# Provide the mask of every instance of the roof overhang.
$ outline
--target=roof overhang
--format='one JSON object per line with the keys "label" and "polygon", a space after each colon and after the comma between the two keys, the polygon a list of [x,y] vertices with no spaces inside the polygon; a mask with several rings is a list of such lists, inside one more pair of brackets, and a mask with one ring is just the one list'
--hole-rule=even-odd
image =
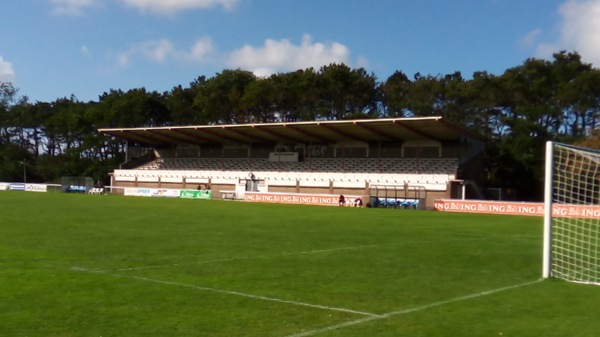
{"label": "roof overhang", "polygon": [[417,118],[394,118],[354,120],[277,123],[239,124],[227,125],[203,125],[164,127],[122,128],[98,129],[100,133],[135,143],[151,146],[161,146],[183,144],[221,144],[244,143],[266,144],[289,143],[311,143],[349,141],[374,142],[381,141],[427,140],[448,141],[459,140],[465,135],[478,139],[482,138],[458,126],[448,122],[439,117],[421,117]]}

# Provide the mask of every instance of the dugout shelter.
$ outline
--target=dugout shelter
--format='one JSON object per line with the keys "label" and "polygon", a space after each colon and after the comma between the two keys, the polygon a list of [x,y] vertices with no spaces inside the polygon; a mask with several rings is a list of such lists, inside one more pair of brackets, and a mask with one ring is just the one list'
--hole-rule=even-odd
{"label": "dugout shelter", "polygon": [[127,160],[111,174],[111,190],[118,192],[120,188],[137,187],[173,189],[188,189],[203,186],[210,189],[215,197],[243,198],[244,192],[346,195],[359,195],[375,204],[387,207],[402,207],[409,200],[418,200],[418,208],[432,208],[434,199],[465,197],[465,181],[481,182],[483,178],[483,138],[439,117],[400,118],[221,125],[201,125],[158,127],[98,129],[100,133],[127,141]]}

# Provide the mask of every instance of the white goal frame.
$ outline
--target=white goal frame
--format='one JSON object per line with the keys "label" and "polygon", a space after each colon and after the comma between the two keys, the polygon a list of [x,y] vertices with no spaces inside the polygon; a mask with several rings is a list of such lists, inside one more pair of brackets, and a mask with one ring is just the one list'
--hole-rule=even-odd
{"label": "white goal frame", "polygon": [[543,268],[542,275],[545,279],[551,277],[574,282],[600,285],[600,151],[553,142],[547,142],[546,147],[545,172],[544,215]]}

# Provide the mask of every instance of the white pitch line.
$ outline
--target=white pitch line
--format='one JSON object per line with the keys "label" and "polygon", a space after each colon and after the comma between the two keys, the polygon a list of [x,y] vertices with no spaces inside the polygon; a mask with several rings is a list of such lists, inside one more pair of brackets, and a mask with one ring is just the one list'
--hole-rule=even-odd
{"label": "white pitch line", "polygon": [[220,262],[242,260],[261,259],[282,257],[291,256],[306,255],[324,253],[346,250],[357,250],[367,248],[391,246],[396,246],[420,244],[460,241],[467,241],[488,239],[490,237],[478,237],[474,238],[470,238],[446,240],[435,240],[421,241],[398,243],[352,246],[306,251],[285,253],[269,255],[246,256],[214,259],[195,261],[167,264],[124,268],[101,270],[104,272],[109,272],[128,271],[159,268],[174,266]]}
{"label": "white pitch line", "polygon": [[415,307],[391,312],[377,316],[372,316],[359,319],[338,324],[323,328],[306,331],[292,335],[284,336],[287,337],[303,337],[312,336],[350,326],[357,325],[371,321],[385,319],[394,316],[406,314],[425,310],[430,308],[452,303],[466,300],[485,296],[513,289],[531,285],[541,282],[544,280],[540,278],[534,281],[527,282],[495,289],[471,294],[450,299],[436,302]]}
{"label": "white pitch line", "polygon": [[86,269],[87,268],[73,267],[70,269],[77,271],[87,273],[93,273],[117,277],[133,279],[135,280],[149,282],[166,285],[176,286],[189,288],[204,291],[224,294],[240,296],[249,298],[281,303],[307,307],[325,310],[343,312],[360,315],[377,318],[384,317],[373,313],[364,312],[345,308],[334,307],[289,300],[282,299],[251,294],[214,288],[198,286],[184,283],[165,281],[143,277],[124,275],[116,274],[103,271]]}

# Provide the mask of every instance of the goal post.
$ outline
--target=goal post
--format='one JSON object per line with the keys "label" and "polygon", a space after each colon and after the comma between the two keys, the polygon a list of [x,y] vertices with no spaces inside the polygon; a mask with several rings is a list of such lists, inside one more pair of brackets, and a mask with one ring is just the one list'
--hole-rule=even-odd
{"label": "goal post", "polygon": [[542,277],[547,278],[552,277],[574,282],[600,285],[600,151],[553,142],[547,142],[546,147],[545,170],[544,217],[543,266]]}

